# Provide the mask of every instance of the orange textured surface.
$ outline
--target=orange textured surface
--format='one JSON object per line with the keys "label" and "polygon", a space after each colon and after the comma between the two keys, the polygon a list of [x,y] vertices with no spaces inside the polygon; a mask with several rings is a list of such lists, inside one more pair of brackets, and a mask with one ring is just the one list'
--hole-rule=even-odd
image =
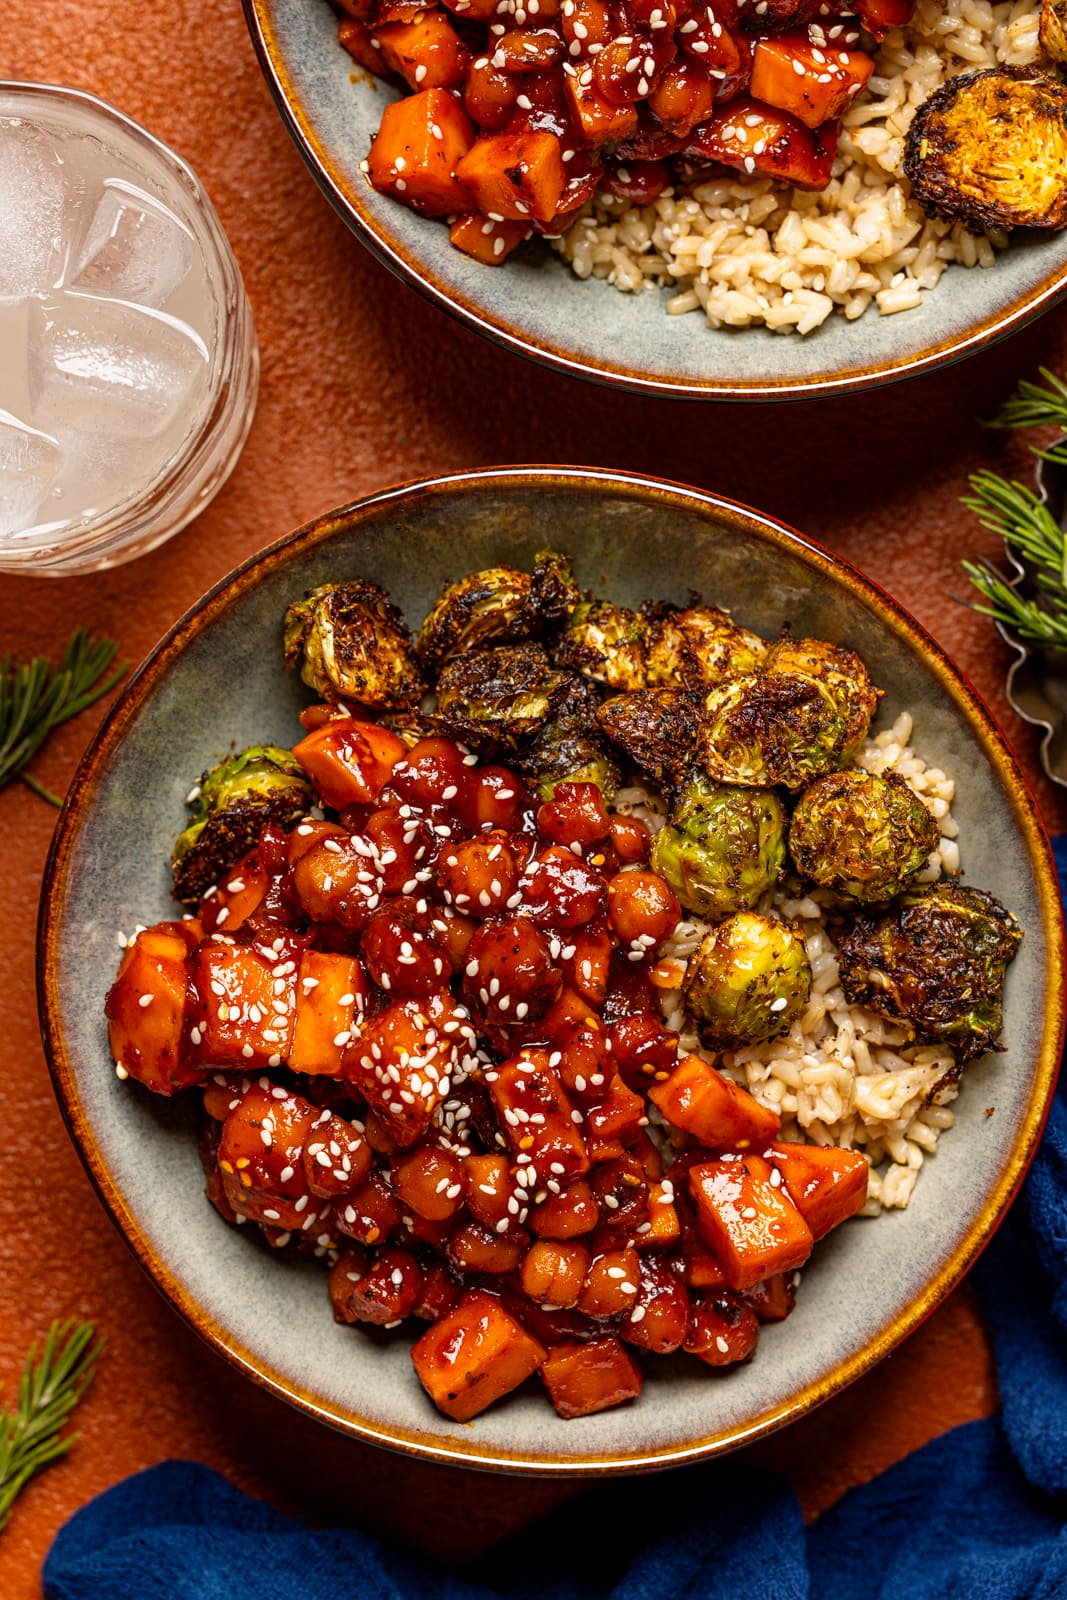
{"label": "orange textured surface", "polygon": [[[259,328],[264,370],[257,419],[238,470],[212,507],[178,539],[141,562],[102,575],[56,582],[0,577],[0,651],[54,651],[79,622],[116,635],[130,660],[139,660],[176,616],[239,560],[312,515],[394,481],[460,468],[530,460],[628,467],[698,484],[761,505],[834,548],[892,590],[949,649],[996,711],[1035,785],[1050,828],[1067,826],[1067,801],[1039,776],[1033,738],[1003,701],[1004,652],[988,625],[956,603],[959,556],[994,548],[957,504],[968,472],[984,462],[1024,467],[1019,448],[975,426],[1023,371],[1067,364],[1067,316],[1062,311],[967,365],[871,396],[797,407],[692,407],[620,396],[545,373],[498,351],[423,302],[370,258],[319,196],[282,128],[254,61],[237,0],[177,0],[163,8],[127,0],[6,0],[0,76],[67,83],[103,94],[177,148],[205,179],[242,265]],[[68,1459],[28,1488],[0,1545],[0,1593],[8,1600],[38,1596],[40,1563],[57,1526],[85,1500],[132,1470],[170,1456],[199,1456],[250,1490],[323,1519],[353,1514],[449,1560],[481,1549],[577,1488],[500,1479],[489,1496],[484,1478],[369,1451],[321,1430],[234,1377],[171,1313],[142,1276],[93,1195],[53,1103],[36,1027],[33,948],[36,901],[54,815],[27,789],[0,790],[0,838],[8,911],[0,1001],[4,1135],[0,1157],[0,1381],[11,1383],[31,1342],[55,1315],[95,1317],[110,1351],[81,1414],[82,1439]],[[758,1458],[791,1474],[810,1514],[936,1434],[995,1405],[991,1364],[973,1296],[965,1286],[887,1363],[827,1408],[759,1448]],[[36,765],[42,780],[61,790],[99,717],[96,708],[62,731]],[[416,1495],[419,1518],[404,1515]]]}

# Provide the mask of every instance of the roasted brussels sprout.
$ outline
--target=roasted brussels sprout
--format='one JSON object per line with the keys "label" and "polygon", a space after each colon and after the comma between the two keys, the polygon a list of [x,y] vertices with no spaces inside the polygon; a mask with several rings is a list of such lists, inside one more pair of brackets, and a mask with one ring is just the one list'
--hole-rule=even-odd
{"label": "roasted brussels sprout", "polygon": [[416,644],[418,657],[431,676],[464,652],[499,644],[521,642],[538,636],[548,626],[561,622],[581,599],[566,556],[548,550],[537,553],[532,575],[504,565],[475,572],[447,587],[423,623]]}
{"label": "roasted brussels sprout", "polygon": [[444,669],[437,681],[437,717],[447,732],[480,751],[491,754],[517,748],[543,725],[568,686],[568,676],[553,669],[544,650],[539,644],[530,643],[467,651]]}
{"label": "roasted brussels sprout", "polygon": [[687,780],[672,809],[669,823],[656,834],[651,855],[652,868],[668,881],[683,906],[708,920],[719,921],[739,910],[752,907],[777,878],[785,857],[786,810],[774,790],[718,785],[697,775]]}
{"label": "roasted brussels sprout", "polygon": [[203,775],[187,802],[196,811],[192,821],[178,837],[173,854],[173,894],[182,903],[196,903],[221,875],[254,845],[267,822],[288,828],[306,814],[317,799],[304,771],[288,749],[266,745],[252,745],[223,761]]}
{"label": "roasted brussels sprout", "polygon": [[698,606],[682,609],[663,605],[649,610],[649,630],[646,654],[646,684],[651,687],[661,684],[696,688],[715,685],[727,676],[755,671],[760,668],[769,646],[761,637],[738,626],[727,613],[713,608]]}
{"label": "roasted brussels sprout", "polygon": [[1040,44],[1045,53],[1060,64],[1067,63],[1067,0],[1042,0],[1039,29]]}
{"label": "roasted brussels sprout", "polygon": [[725,1050],[767,1041],[787,1030],[806,1008],[811,988],[811,969],[801,932],[793,926],[747,910],[738,912],[710,931],[690,958],[683,987],[685,1007],[697,1025],[704,1043],[712,1049]]}
{"label": "roasted brussels sprout", "polygon": [[911,892],[881,917],[859,916],[840,945],[841,982],[847,999],[892,1019],[911,1024],[919,1040],[951,1044],[959,1067],[993,1046],[1001,1031],[1004,976],[1023,936],[1014,917],[992,895],[980,890],[952,884],[938,884],[928,890]]}
{"label": "roasted brussels sprout", "polygon": [[799,798],[789,825],[789,850],[798,872],[813,883],[862,902],[888,901],[904,891],[927,862],[939,838],[937,823],[922,801],[897,774],[879,776],[854,769],[832,773],[815,781]]}
{"label": "roasted brussels sprout", "polygon": [[645,619],[633,611],[588,596],[571,610],[566,626],[553,645],[553,660],[557,666],[580,672],[594,681],[616,690],[639,690],[645,686],[645,647],[648,628]]}
{"label": "roasted brussels sprout", "polygon": [[695,758],[694,742],[696,738],[700,711],[699,697],[684,689],[659,688],[616,696],[603,703],[597,714],[598,725],[611,741],[622,749],[636,765],[658,782],[678,784],[692,766]]}
{"label": "roasted brussels sprout", "polygon": [[416,706],[426,689],[412,651],[410,629],[384,589],[366,580],[358,579],[340,585],[326,585],[309,592],[306,599],[289,604],[284,618],[284,648],[286,665],[300,668],[302,680],[325,699],[351,700],[367,708],[401,710]]}
{"label": "roasted brussels sprout", "polygon": [[862,662],[853,652],[816,640],[782,640],[769,651],[763,671],[727,679],[707,695],[698,738],[700,766],[717,781],[762,787],[781,785],[794,790],[851,759],[865,737],[879,697]]}
{"label": "roasted brussels sprout", "polygon": [[534,785],[540,801],[551,800],[558,784],[564,782],[594,782],[600,788],[606,802],[610,802],[617,790],[621,775],[619,765],[610,746],[597,725],[596,716],[600,703],[597,691],[588,680],[574,675],[555,705],[549,718],[538,731],[517,764]]}
{"label": "roasted brussels sprout", "polygon": [[1067,223],[1067,87],[1036,66],[1000,66],[946,80],[918,109],[906,136],[903,166],[917,200],[928,214],[962,221],[975,232],[1023,226],[1061,230]]}

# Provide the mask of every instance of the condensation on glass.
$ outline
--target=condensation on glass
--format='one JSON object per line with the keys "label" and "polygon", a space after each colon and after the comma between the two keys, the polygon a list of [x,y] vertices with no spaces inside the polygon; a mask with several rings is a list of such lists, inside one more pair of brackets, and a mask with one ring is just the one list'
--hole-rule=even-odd
{"label": "condensation on glass", "polygon": [[258,380],[258,355],[253,323],[238,266],[210,201],[190,168],[141,127],[91,95],[63,88],[0,81],[0,571],[64,574],[123,562],[169,539],[206,505],[232,470],[251,425]]}

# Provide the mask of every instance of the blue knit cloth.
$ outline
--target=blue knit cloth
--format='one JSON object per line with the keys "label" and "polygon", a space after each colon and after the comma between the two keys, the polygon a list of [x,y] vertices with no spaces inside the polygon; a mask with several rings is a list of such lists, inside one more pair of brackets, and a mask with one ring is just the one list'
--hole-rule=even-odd
{"label": "blue knit cloth", "polygon": [[[1017,1204],[974,1272],[994,1344],[1003,1414],[956,1428],[845,1498],[807,1530],[787,1482],[734,1461],[597,1487],[516,1542],[460,1575],[420,1562],[362,1530],[314,1531],[243,1494],[198,1463],[164,1463],[121,1483],[83,1508],[58,1534],[44,1567],[45,1600],[366,1600],[825,1600],[1067,1600],[1067,1091],[1058,1093],[1041,1147]],[[587,1537],[599,1516],[613,1529],[607,1569],[603,1542]],[[1054,841],[1062,881],[1067,882],[1067,836]]]}

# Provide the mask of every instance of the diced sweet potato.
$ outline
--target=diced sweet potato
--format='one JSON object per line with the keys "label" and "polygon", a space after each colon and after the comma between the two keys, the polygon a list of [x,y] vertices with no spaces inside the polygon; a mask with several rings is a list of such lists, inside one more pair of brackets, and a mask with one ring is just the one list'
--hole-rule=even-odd
{"label": "diced sweet potato", "polygon": [[409,1147],[425,1134],[437,1106],[450,1090],[449,1073],[457,1057],[457,1045],[464,1029],[469,1030],[466,1015],[447,991],[423,1000],[400,1000],[379,1013],[345,1049],[344,1071],[382,1118],[400,1146]]}
{"label": "diced sweet potato", "polygon": [[755,45],[750,85],[751,93],[756,99],[790,113],[811,129],[829,120],[839,117],[870,78],[874,68],[873,58],[856,48],[840,49],[827,42],[820,46],[812,43],[806,28],[760,38]]}
{"label": "diced sweet potato", "polygon": [[368,1269],[369,1259],[365,1251],[356,1248],[343,1250],[331,1268],[328,1278],[328,1291],[333,1308],[335,1321],[344,1324],[350,1324],[358,1320],[351,1310],[352,1293]]}
{"label": "diced sweet potato", "polygon": [[675,1243],[681,1234],[678,1213],[673,1201],[673,1187],[660,1182],[650,1184],[647,1220],[638,1227],[635,1245],[640,1250],[659,1248]]}
{"label": "diced sweet potato", "polygon": [[365,927],[378,904],[384,886],[380,874],[351,836],[338,839],[326,837],[317,839],[300,855],[293,870],[293,885],[301,905],[309,917],[315,922],[336,922],[349,931],[358,933]]}
{"label": "diced sweet potato", "polygon": [[726,1366],[748,1360],[754,1352],[758,1341],[759,1325],[753,1309],[726,1293],[703,1298],[692,1307],[689,1328],[684,1348],[710,1366]]}
{"label": "diced sweet potato", "polygon": [[339,1231],[367,1246],[379,1246],[400,1229],[403,1215],[402,1205],[381,1174],[375,1172],[361,1186],[337,1205],[335,1215],[336,1225]]}
{"label": "diced sweet potato", "polygon": [[779,1172],[791,1200],[805,1220],[815,1240],[820,1239],[834,1227],[862,1208],[867,1196],[869,1173],[868,1163],[862,1153],[831,1146],[824,1147],[781,1141],[768,1148],[764,1155]]}
{"label": "diced sweet potato", "polygon": [[593,1231],[599,1222],[600,1211],[588,1182],[579,1177],[565,1187],[558,1195],[549,1192],[544,1199],[531,1209],[529,1223],[532,1230],[538,1237],[560,1240],[582,1236]]}
{"label": "diced sweet potato", "polygon": [[489,1228],[503,1233],[518,1226],[518,1214],[521,1209],[516,1192],[518,1186],[507,1161],[503,1156],[495,1154],[473,1154],[463,1158],[462,1164],[465,1184],[465,1202],[472,1215]]}
{"label": "diced sweet potato", "polygon": [[788,112],[780,111],[744,94],[728,101],[691,134],[683,153],[694,158],[723,163],[751,174],[757,171],[803,189],[817,191],[825,188],[830,181],[840,126],[834,120],[812,130]]}
{"label": "diced sweet potato", "polygon": [[505,1274],[517,1271],[529,1245],[529,1234],[520,1226],[504,1234],[490,1229],[476,1219],[471,1218],[457,1226],[448,1237],[447,1252],[449,1259],[458,1270],[467,1273]]}
{"label": "diced sweet potato", "polygon": [[268,887],[268,876],[257,850],[253,850],[237,863],[205,897],[200,906],[200,919],[206,934],[219,930],[231,936],[261,905]]}
{"label": "diced sweet potato", "polygon": [[554,1308],[569,1308],[575,1305],[584,1283],[590,1264],[590,1253],[583,1244],[537,1240],[530,1248],[522,1264],[521,1275],[523,1290],[530,1299]]}
{"label": "diced sweet potato", "polygon": [[413,1308],[412,1315],[429,1322],[436,1322],[457,1305],[461,1295],[460,1287],[445,1265],[440,1262],[434,1262],[425,1269],[419,1299]]}
{"label": "diced sweet potato", "polygon": [[408,1251],[398,1247],[392,1247],[381,1251],[361,1278],[353,1284],[348,1304],[352,1319],[381,1326],[392,1326],[412,1314],[419,1300],[422,1288],[422,1272],[415,1257]]}
{"label": "diced sweet potato", "polygon": [[906,26],[912,15],[914,8],[914,0],[857,0],[856,10],[864,27],[876,40],[881,41],[892,29]]}
{"label": "diced sweet potato", "polygon": [[[346,717],[332,719],[309,733],[293,747],[292,753],[309,775],[326,804],[338,809],[373,801],[387,781],[394,765],[406,754],[406,747],[396,735],[377,724]],[[388,106],[385,113],[386,118],[394,106]]]}
{"label": "diced sweet potato", "polygon": [[771,1274],[800,1266],[809,1257],[814,1241],[808,1225],[786,1193],[770,1181],[771,1166],[759,1156],[722,1158],[690,1169],[689,1183],[700,1230],[721,1265],[731,1289],[745,1289]]}
{"label": "diced sweet potato", "polygon": [[373,34],[364,22],[355,18],[346,17],[341,20],[338,30],[338,38],[340,43],[358,63],[368,71],[378,76],[384,76],[385,67],[380,50],[375,47]]}
{"label": "diced sweet potato", "polygon": [[665,1082],[652,1084],[648,1096],[672,1125],[691,1135],[706,1148],[740,1150],[763,1145],[776,1135],[781,1122],[776,1113],[762,1106],[744,1089],[719,1073],[699,1056],[688,1056],[682,1060]]}
{"label": "diced sweet potato", "polygon": [[454,178],[457,166],[475,141],[475,130],[459,101],[446,89],[427,89],[387,104],[367,161],[370,180],[375,189],[389,195],[425,215],[446,215],[475,209],[468,192]]}
{"label": "diced sweet potato", "polygon": [[638,128],[638,113],[635,105],[617,105],[607,99],[594,78],[591,66],[576,67],[568,63],[563,66],[565,86],[572,109],[580,124],[585,142],[594,147],[609,142],[617,143],[636,133]]}
{"label": "diced sweet potato", "polygon": [[414,21],[392,23],[375,29],[375,36],[386,64],[391,71],[404,78],[413,90],[440,88],[453,89],[462,84],[470,58],[468,52],[444,14],[438,10],[425,10]]}
{"label": "diced sweet potato", "polygon": [[315,1075],[342,1076],[343,1051],[352,1038],[355,1021],[366,1005],[368,990],[362,966],[356,958],[310,950],[302,954],[297,977],[295,1021],[288,1063],[294,1071]]}
{"label": "diced sweet potato", "polygon": [[638,1299],[640,1278],[640,1261],[635,1250],[628,1248],[606,1252],[596,1257],[591,1264],[576,1305],[584,1315],[598,1319],[615,1317],[629,1311]]}
{"label": "diced sweet potato", "polygon": [[499,1119],[501,1131],[515,1153],[534,1166],[542,1181],[552,1178],[559,1181],[586,1171],[589,1165],[583,1141],[571,1116],[573,1108],[554,1069],[548,1066],[544,1052],[527,1052],[486,1073],[485,1078]]}
{"label": "diced sweet potato", "polygon": [[458,1159],[448,1151],[428,1145],[396,1158],[392,1164],[390,1173],[391,1183],[404,1204],[420,1216],[430,1221],[442,1222],[453,1216],[463,1203],[463,1173]]}
{"label": "diced sweet potato", "polygon": [[783,1321],[793,1308],[795,1298],[793,1290],[790,1286],[790,1275],[778,1273],[744,1291],[742,1297],[745,1303],[750,1306],[761,1323]]}
{"label": "diced sweet potato", "polygon": [[459,1304],[430,1327],[412,1347],[412,1358],[418,1377],[439,1410],[456,1421],[468,1421],[498,1399],[520,1385],[545,1362],[546,1350],[504,1308],[498,1299],[485,1291],[475,1290],[465,1294]]}
{"label": "diced sweet potato", "polygon": [[616,1338],[610,1336],[590,1342],[558,1344],[551,1349],[541,1369],[541,1374],[553,1405],[559,1415],[566,1419],[593,1414],[638,1397],[642,1388],[642,1373],[637,1361]]}
{"label": "diced sweet potato", "polygon": [[629,1342],[659,1354],[667,1354],[679,1348],[687,1337],[690,1314],[690,1302],[685,1288],[660,1256],[650,1256],[641,1259],[639,1293],[627,1317],[623,1318],[619,1328],[620,1335]]}
{"label": "diced sweet potato", "polygon": [[616,1074],[612,1078],[604,1098],[586,1110],[582,1132],[592,1160],[606,1159],[605,1145],[612,1142],[623,1148],[629,1145],[647,1119],[643,1099],[627,1087],[620,1076]]}
{"label": "diced sweet potato", "polygon": [[526,221],[531,217],[546,221],[555,214],[566,181],[559,138],[548,130],[529,130],[516,133],[482,134],[456,165],[456,176],[480,212],[518,221]]}
{"label": "diced sweet potato", "polygon": [[305,1099],[282,1090],[276,1095],[267,1079],[251,1085],[222,1123],[218,1156],[225,1194],[234,1210],[253,1220],[288,1230],[303,1230],[316,1222],[326,1207],[310,1197],[301,1160],[303,1146],[317,1113]]}
{"label": "diced sweet potato", "polygon": [[140,932],[127,950],[117,979],[106,1000],[111,1055],[122,1070],[156,1093],[170,1095],[200,1080],[203,1069],[183,1048],[183,1028],[192,997],[187,960],[190,945],[183,923],[161,923]]}
{"label": "diced sweet potato", "polygon": [[297,962],[285,958],[272,963],[258,950],[208,938],[198,948],[193,958],[193,982],[196,998],[190,1013],[193,1020],[189,1036],[197,1060],[206,1065],[243,1069],[252,1072],[280,1065],[290,1053],[294,1022]]}
{"label": "diced sweet potato", "polygon": [[449,238],[453,246],[484,265],[501,265],[529,234],[529,225],[521,221],[492,220],[477,214],[457,218],[451,225]]}
{"label": "diced sweet potato", "polygon": [[331,1198],[350,1194],[362,1184],[369,1174],[373,1158],[369,1142],[351,1122],[326,1110],[320,1113],[310,1130],[304,1147],[302,1160],[309,1191],[318,1197]]}

